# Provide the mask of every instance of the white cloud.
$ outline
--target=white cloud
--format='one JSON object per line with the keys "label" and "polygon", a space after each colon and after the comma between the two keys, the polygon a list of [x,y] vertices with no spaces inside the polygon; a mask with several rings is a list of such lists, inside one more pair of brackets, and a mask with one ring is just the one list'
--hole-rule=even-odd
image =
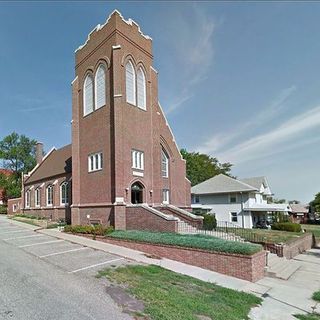
{"label": "white cloud", "polygon": [[291,86],[279,92],[281,93],[267,106],[264,106],[256,109],[259,110],[263,110],[259,113],[255,113],[253,117],[245,122],[241,123],[232,130],[228,132],[218,133],[212,137],[201,146],[200,145],[199,151],[205,153],[216,152],[220,150],[224,149],[231,143],[238,139],[242,136],[253,130],[266,123],[278,115],[285,107],[285,103],[288,99],[295,92],[296,88],[295,86]]}
{"label": "white cloud", "polygon": [[252,160],[261,158],[275,154],[282,150],[281,148],[293,149],[298,146],[297,141],[299,139],[304,139],[304,143],[312,142],[315,137],[303,138],[303,134],[305,134],[312,130],[320,128],[320,106],[315,107],[291,118],[276,128],[264,134],[259,135],[230,148],[222,153],[218,154],[219,159],[223,161],[229,161],[237,164]]}
{"label": "white cloud", "polygon": [[215,26],[212,17],[208,16],[206,12],[195,4],[192,8],[192,19],[187,15],[183,15],[180,13],[176,13],[174,21],[174,30],[177,30],[173,37],[173,42],[174,50],[179,58],[179,70],[181,70],[183,79],[182,87],[173,100],[168,106],[166,113],[169,113],[183,106],[183,104],[193,96],[190,92],[194,91],[194,87],[201,82],[206,79],[211,65],[213,61],[214,48],[213,47],[213,37]]}

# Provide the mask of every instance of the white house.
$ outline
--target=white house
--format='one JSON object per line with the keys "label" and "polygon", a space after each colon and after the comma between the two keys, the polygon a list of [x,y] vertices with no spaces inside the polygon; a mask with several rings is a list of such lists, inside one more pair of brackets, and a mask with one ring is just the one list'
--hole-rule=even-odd
{"label": "white house", "polygon": [[256,177],[238,180],[230,177],[223,174],[219,174],[191,188],[192,198],[192,207],[194,212],[201,211],[205,211],[212,214],[215,214],[217,221],[226,221],[231,222],[245,228],[251,228],[262,222],[267,221],[269,215],[273,212],[282,212],[286,214],[291,210],[288,204],[272,204],[267,203],[267,198],[272,196],[272,193],[265,177]]}

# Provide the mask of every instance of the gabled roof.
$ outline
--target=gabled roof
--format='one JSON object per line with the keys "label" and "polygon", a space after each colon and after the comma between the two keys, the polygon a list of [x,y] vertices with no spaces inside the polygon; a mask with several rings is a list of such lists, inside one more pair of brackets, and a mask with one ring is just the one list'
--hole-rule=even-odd
{"label": "gabled roof", "polygon": [[241,181],[235,179],[230,177],[223,174],[219,174],[191,188],[191,193],[196,194],[209,194],[222,193],[243,192],[258,191],[258,189]]}
{"label": "gabled roof", "polygon": [[30,184],[28,183],[33,183],[37,181],[47,179],[59,175],[72,172],[72,163],[71,158],[72,154],[71,143],[57,150],[53,149],[43,160],[40,164],[36,166],[34,170],[31,172],[30,176],[26,178],[25,183]]}
{"label": "gabled roof", "polygon": [[293,213],[308,213],[309,211],[306,205],[300,204],[289,204],[289,206],[290,206]]}
{"label": "gabled roof", "polygon": [[259,190],[260,190],[262,185],[264,186],[264,192],[262,192],[266,195],[272,195],[268,182],[265,176],[261,176],[259,177],[254,177],[241,179],[241,181],[254,187]]}

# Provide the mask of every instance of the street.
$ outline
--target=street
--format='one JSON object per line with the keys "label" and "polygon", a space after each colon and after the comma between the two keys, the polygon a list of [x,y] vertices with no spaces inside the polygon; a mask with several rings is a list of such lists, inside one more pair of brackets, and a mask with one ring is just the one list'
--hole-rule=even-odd
{"label": "street", "polygon": [[4,216],[0,216],[0,281],[1,285],[0,294],[0,319],[34,320],[53,319],[75,319],[79,320],[92,319],[132,319],[129,315],[123,313],[111,298],[107,295],[104,282],[94,277],[98,270],[111,265],[113,266],[128,262],[123,258],[44,235],[40,235],[29,229],[11,224]]}

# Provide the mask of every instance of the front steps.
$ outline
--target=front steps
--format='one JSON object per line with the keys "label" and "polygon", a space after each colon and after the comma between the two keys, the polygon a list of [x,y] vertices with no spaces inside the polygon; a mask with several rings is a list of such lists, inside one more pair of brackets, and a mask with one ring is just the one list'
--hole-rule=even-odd
{"label": "front steps", "polygon": [[298,261],[291,259],[289,260],[283,257],[278,257],[276,254],[268,253],[268,266],[266,267],[265,274],[267,277],[278,278],[283,280],[287,280],[301,267],[301,263]]}

